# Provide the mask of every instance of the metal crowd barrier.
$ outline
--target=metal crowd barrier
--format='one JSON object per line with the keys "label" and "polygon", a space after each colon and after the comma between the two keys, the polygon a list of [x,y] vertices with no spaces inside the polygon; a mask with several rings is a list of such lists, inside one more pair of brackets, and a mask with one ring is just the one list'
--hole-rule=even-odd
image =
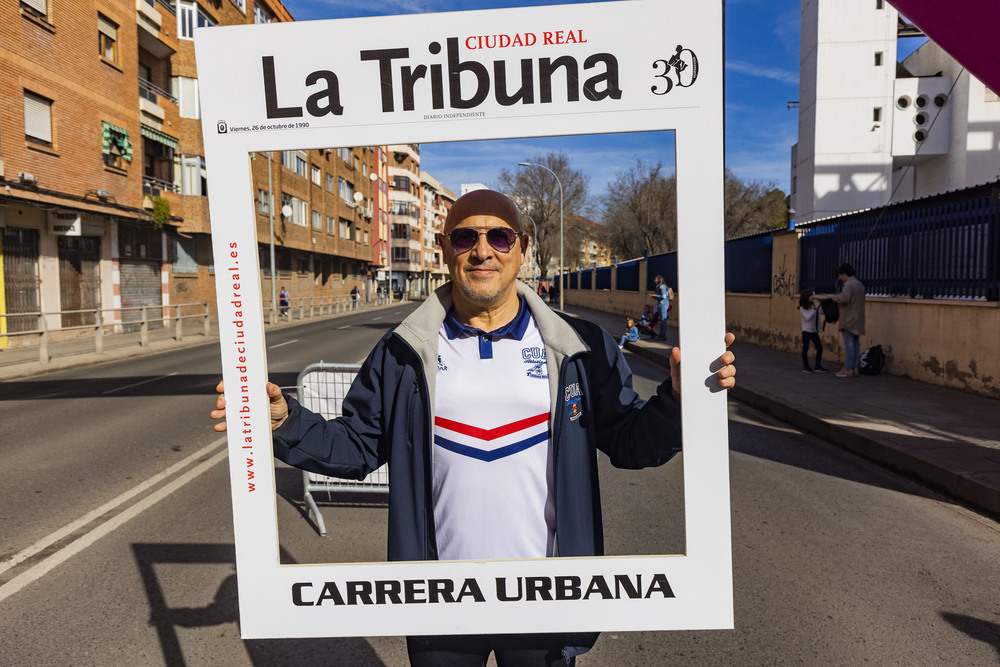
{"label": "metal crowd barrier", "polygon": [[[300,403],[308,409],[330,419],[342,415],[342,403],[360,367],[356,364],[339,364],[319,362],[307,366],[299,375],[297,381],[297,396]],[[315,521],[321,537],[327,533],[324,521],[316,502],[313,493],[326,493],[329,499],[334,492],[359,492],[388,493],[389,478],[387,466],[382,466],[362,480],[346,480],[303,471],[304,500],[309,508],[309,514]]]}

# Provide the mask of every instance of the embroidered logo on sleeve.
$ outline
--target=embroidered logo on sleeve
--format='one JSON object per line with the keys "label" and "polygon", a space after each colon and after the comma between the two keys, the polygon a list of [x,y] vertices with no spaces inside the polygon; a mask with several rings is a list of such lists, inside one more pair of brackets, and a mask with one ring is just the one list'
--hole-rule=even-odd
{"label": "embroidered logo on sleeve", "polygon": [[582,392],[579,383],[572,383],[567,386],[565,390],[565,404],[569,415],[570,421],[577,421],[582,415]]}

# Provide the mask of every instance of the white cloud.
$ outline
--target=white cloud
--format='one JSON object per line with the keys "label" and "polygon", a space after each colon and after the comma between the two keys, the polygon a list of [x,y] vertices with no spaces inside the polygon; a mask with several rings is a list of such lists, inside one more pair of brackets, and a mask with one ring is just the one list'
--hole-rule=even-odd
{"label": "white cloud", "polygon": [[773,67],[760,66],[743,61],[736,61],[730,60],[726,62],[726,69],[743,74],[765,78],[769,79],[790,85],[798,86],[798,74],[794,72]]}

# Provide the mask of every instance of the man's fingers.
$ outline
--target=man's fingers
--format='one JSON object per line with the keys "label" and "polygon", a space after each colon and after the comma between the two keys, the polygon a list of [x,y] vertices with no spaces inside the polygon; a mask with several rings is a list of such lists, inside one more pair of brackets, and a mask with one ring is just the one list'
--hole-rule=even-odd
{"label": "man's fingers", "polygon": [[735,336],[732,332],[727,332],[725,335],[725,343],[726,347],[729,347],[735,340]]}

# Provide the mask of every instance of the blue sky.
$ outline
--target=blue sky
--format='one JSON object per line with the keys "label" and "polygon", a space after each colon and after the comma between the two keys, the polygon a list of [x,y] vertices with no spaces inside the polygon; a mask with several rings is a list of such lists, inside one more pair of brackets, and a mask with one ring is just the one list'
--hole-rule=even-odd
{"label": "blue sky", "polygon": [[[797,138],[797,114],[787,103],[798,99],[799,0],[728,0],[726,4],[726,130],[726,165],[742,178],[771,182],[788,193],[790,148]],[[671,133],[635,134],[432,145],[422,145],[422,166],[456,193],[461,182],[481,182],[491,186],[502,168],[516,169],[519,161],[552,151],[568,153],[572,166],[589,175],[591,196],[600,196],[618,172],[633,166],[637,158],[647,161],[673,163],[673,146]],[[309,20],[558,4],[578,4],[571,1],[549,2],[544,0],[476,2],[465,0],[283,0],[286,7],[297,20]]]}

